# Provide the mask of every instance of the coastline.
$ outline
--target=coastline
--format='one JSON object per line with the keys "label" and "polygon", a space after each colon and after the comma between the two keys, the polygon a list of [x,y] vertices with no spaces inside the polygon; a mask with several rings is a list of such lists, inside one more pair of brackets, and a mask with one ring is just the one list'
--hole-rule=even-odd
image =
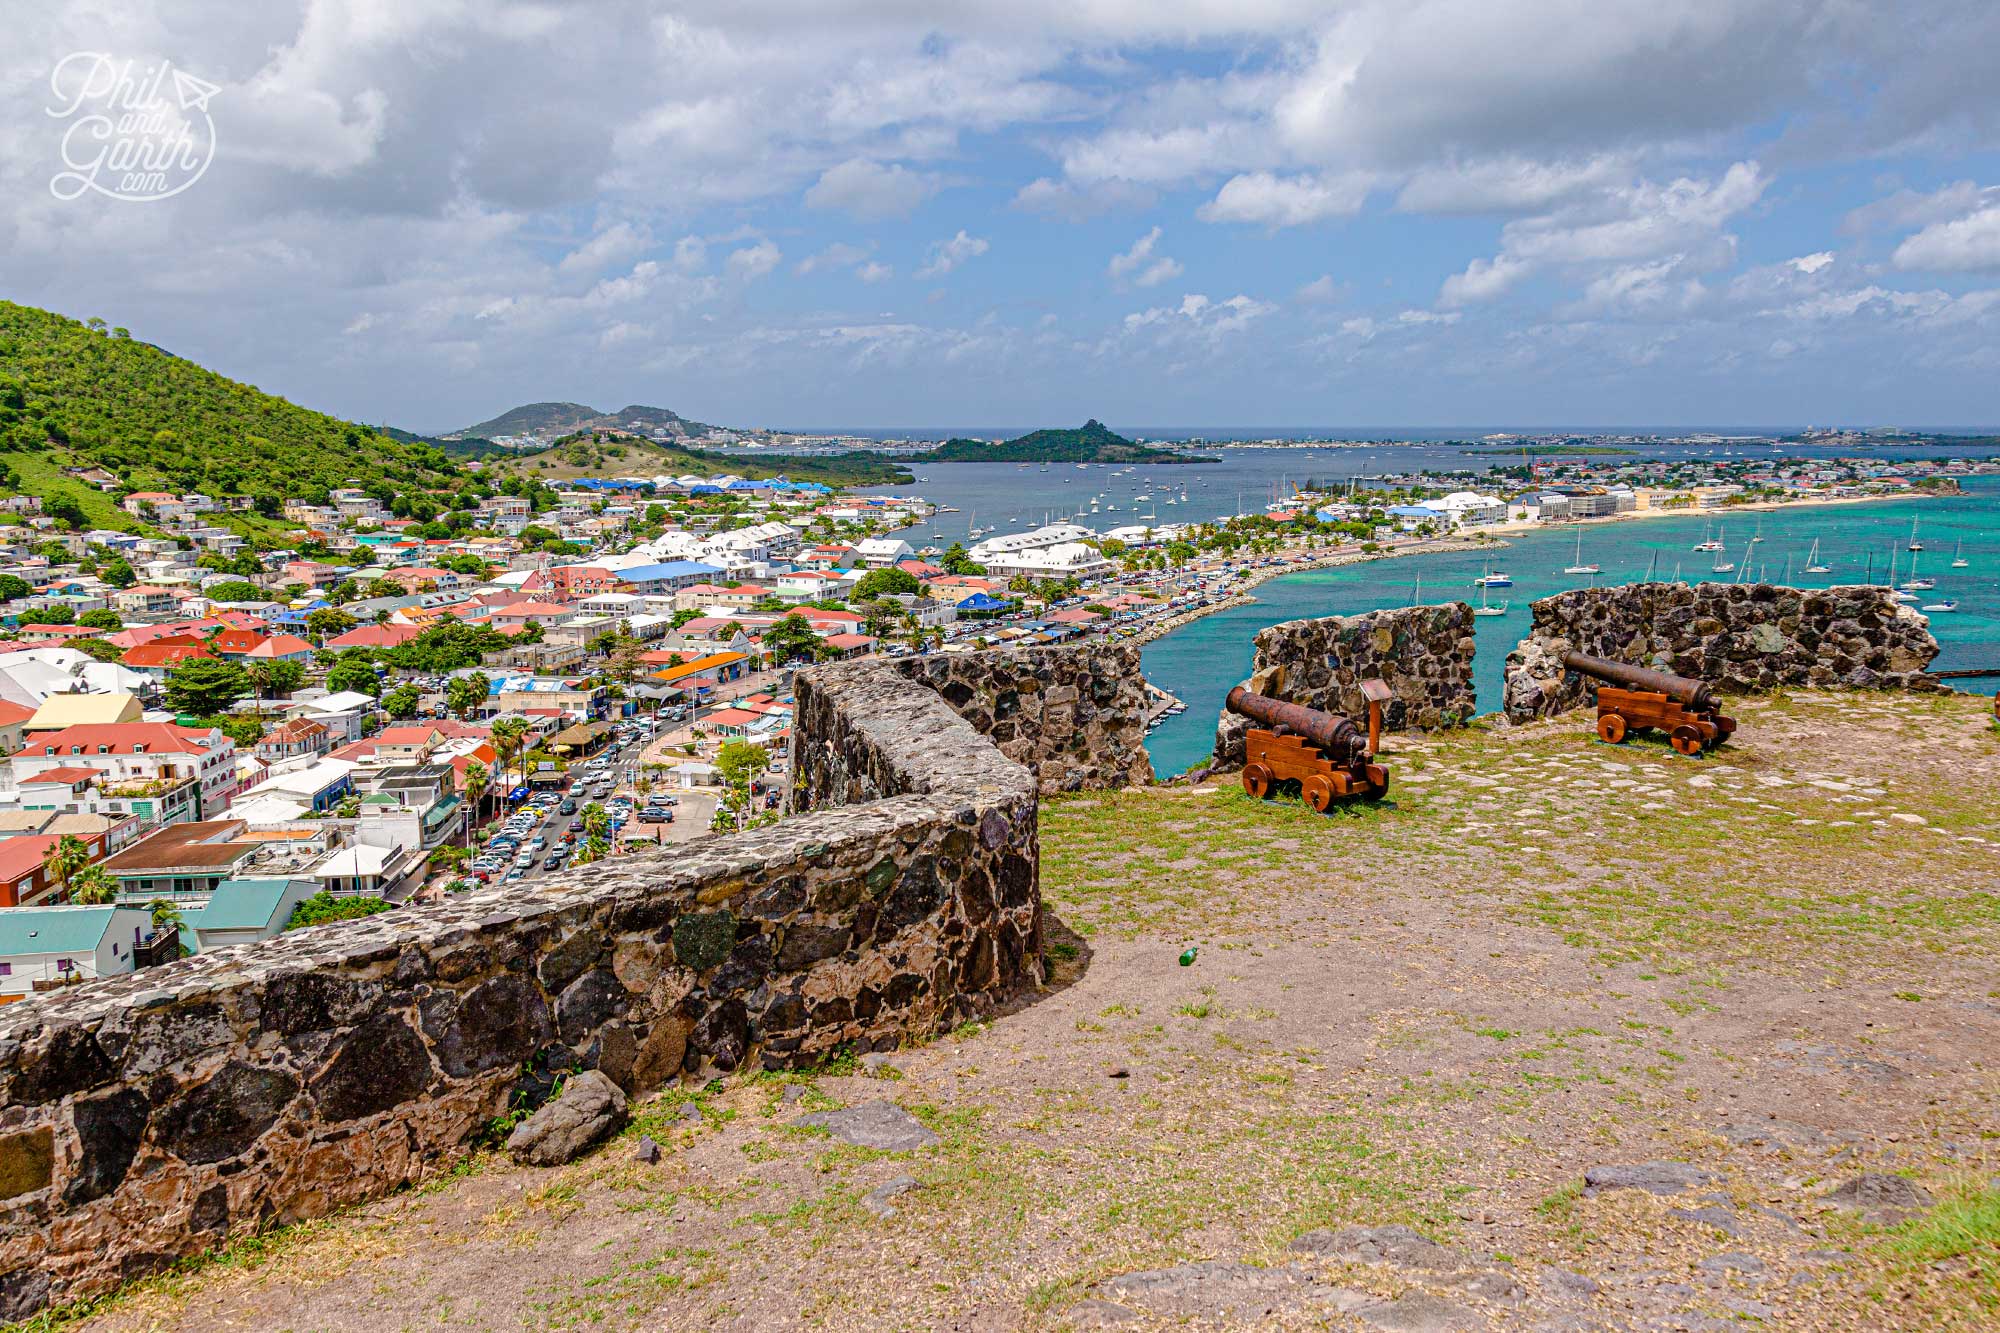
{"label": "coastline", "polygon": [[1309,571],[1404,557],[1478,550],[1503,549],[1509,544],[1504,541],[1479,541],[1456,538],[1430,540],[1369,552],[1346,550],[1272,568],[1257,568],[1241,572],[1242,583],[1226,597],[1149,624],[1119,641],[1142,646],[1209,615],[1253,602],[1250,590],[1270,580]]}
{"label": "coastline", "polygon": [[1560,523],[1513,521],[1480,525],[1479,532],[1505,534],[1573,529],[1632,521],[1663,518],[1701,518],[1725,521],[1729,515],[1778,511],[1800,511],[1855,505],[1952,498],[1953,493],[1938,494],[1923,490],[1896,494],[1836,497],[1808,500],[1768,500],[1711,508],[1658,509],[1650,508],[1612,515],[1567,520]]}

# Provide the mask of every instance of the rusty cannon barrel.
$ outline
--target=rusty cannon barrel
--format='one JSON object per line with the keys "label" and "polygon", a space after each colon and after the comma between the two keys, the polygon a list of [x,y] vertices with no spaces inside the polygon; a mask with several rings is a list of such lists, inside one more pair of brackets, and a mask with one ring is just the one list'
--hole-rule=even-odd
{"label": "rusty cannon barrel", "polygon": [[1576,652],[1567,652],[1562,658],[1564,666],[1588,676],[1633,690],[1662,694],[1690,709],[1713,711],[1718,705],[1709,683],[1661,671],[1608,660]]}
{"label": "rusty cannon barrel", "polygon": [[1256,694],[1238,685],[1226,697],[1225,705],[1228,710],[1268,727],[1293,734],[1315,746],[1334,762],[1347,763],[1364,758],[1373,751],[1368,735],[1349,718]]}

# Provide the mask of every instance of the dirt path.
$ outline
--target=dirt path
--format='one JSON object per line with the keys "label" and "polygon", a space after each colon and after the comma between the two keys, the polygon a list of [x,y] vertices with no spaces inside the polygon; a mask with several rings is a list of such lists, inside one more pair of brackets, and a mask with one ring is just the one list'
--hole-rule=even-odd
{"label": "dirt path", "polygon": [[[1055,915],[1057,987],[1017,1013],[897,1055],[887,1069],[740,1078],[655,1099],[626,1137],[570,1168],[535,1172],[487,1155],[431,1189],[239,1247],[195,1274],[142,1285],[91,1322],[102,1329],[1008,1329],[1204,1327],[1451,1329],[1992,1328],[2000,1314],[2000,746],[1980,700],[1800,696],[1741,707],[1739,743],[1702,762],[1651,745],[1597,746],[1584,722],[1396,744],[1394,803],[1333,818],[1211,787],[1067,798],[1044,807],[1044,892]],[[907,1153],[853,1147],[799,1121],[804,1113],[882,1100],[905,1107],[938,1141]],[[1839,1208],[1828,1193],[1864,1172],[1894,1177],[1867,1196],[1912,1214]],[[867,1196],[905,1175],[915,1187],[875,1209]],[[634,1157],[641,1132],[667,1146],[657,1166]]]}

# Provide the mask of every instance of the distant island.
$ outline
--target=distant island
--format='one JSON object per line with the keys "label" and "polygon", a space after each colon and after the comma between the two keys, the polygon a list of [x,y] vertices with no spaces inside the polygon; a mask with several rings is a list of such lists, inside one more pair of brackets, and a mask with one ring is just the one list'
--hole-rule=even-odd
{"label": "distant island", "polygon": [[580,431],[600,429],[661,435],[679,440],[703,437],[716,428],[684,418],[669,409],[633,404],[614,412],[604,412],[587,405],[570,402],[542,402],[517,406],[485,422],[456,431],[445,437],[480,441],[525,437],[547,439]]}
{"label": "distant island", "polygon": [[963,438],[950,439],[933,451],[908,456],[898,461],[910,464],[957,462],[1012,462],[1193,464],[1220,460],[1150,447],[1120,436],[1093,418],[1077,429],[1042,429],[999,444]]}

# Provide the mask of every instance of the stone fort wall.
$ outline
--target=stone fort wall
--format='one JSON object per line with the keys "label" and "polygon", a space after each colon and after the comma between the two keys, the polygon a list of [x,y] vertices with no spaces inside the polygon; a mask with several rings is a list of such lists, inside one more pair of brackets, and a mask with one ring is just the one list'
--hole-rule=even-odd
{"label": "stone fort wall", "polygon": [[[1433,730],[1461,724],[1474,713],[1472,611],[1466,602],[1388,609],[1356,615],[1294,620],[1269,627],[1256,635],[1252,674],[1243,684],[1253,692],[1365,722],[1367,707],[1359,686],[1365,679],[1382,679],[1394,696],[1384,707],[1384,730]],[[1243,735],[1251,723],[1225,710],[1220,714],[1211,771],[1234,770],[1242,765]]]}
{"label": "stone fort wall", "polygon": [[1516,723],[1554,715],[1589,702],[1593,684],[1561,667],[1562,654],[1573,651],[1706,680],[1727,693],[1757,693],[1788,686],[1839,689],[1938,689],[1940,683],[1925,670],[1940,650],[1922,615],[1878,586],[1851,586],[1812,591],[1777,585],[1706,583],[1691,587],[1681,583],[1647,583],[1569,591],[1533,602],[1532,632],[1507,658],[1503,703],[1508,718]]}
{"label": "stone fort wall", "polygon": [[306,930],[26,1001],[0,1012],[0,1319],[98,1292],[244,1233],[382,1195],[434,1171],[511,1104],[546,1092],[557,1070],[595,1067],[635,1094],[687,1073],[813,1062],[840,1047],[880,1048],[985,1011],[1041,977],[1037,820],[1040,780],[981,733],[1027,711],[1001,704],[1007,680],[1078,689],[1078,700],[1040,700],[1035,758],[1077,763],[1100,786],[1126,781],[1132,770],[1124,722],[1106,718],[1137,685],[1137,657],[1090,647],[951,663],[939,687],[963,682],[971,694],[949,706],[925,669],[864,661],[800,675],[789,818],[769,827],[590,866],[551,881],[482,889],[444,903]]}

